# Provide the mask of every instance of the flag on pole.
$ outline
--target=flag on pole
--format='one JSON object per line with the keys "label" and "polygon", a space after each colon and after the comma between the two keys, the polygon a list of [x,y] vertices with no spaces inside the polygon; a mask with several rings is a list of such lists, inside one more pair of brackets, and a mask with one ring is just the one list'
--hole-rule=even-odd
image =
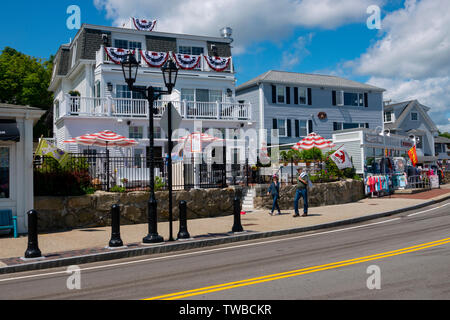
{"label": "flag on pole", "polygon": [[353,166],[351,159],[351,158],[344,148],[342,148],[334,153],[330,156],[332,160],[336,163],[337,166],[340,170],[348,168],[352,168]]}
{"label": "flag on pole", "polygon": [[61,166],[62,166],[68,161],[70,157],[69,154],[59,149],[55,146],[44,139],[41,138],[37,149],[36,150],[35,154],[39,156],[44,156],[51,157],[58,161]]}
{"label": "flag on pole", "polygon": [[411,160],[412,164],[414,167],[416,166],[418,162],[416,146],[414,146],[408,151],[408,155]]}

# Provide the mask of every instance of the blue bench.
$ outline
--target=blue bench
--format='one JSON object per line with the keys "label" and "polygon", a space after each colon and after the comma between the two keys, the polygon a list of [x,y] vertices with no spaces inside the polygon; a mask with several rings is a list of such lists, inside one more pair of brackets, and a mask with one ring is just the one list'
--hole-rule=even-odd
{"label": "blue bench", "polygon": [[0,210],[0,230],[9,230],[7,229],[13,230],[14,234],[14,238],[18,238],[17,229],[17,217],[12,215],[12,210],[7,209],[9,210]]}

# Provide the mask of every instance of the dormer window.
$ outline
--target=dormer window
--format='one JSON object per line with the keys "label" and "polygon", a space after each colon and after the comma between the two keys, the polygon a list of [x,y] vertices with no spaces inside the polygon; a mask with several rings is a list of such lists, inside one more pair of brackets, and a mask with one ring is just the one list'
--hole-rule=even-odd
{"label": "dormer window", "polygon": [[414,121],[418,121],[418,113],[416,112],[411,112],[411,120]]}
{"label": "dormer window", "polygon": [[394,116],[393,112],[385,112],[384,115],[384,122],[387,123],[391,123],[395,121],[394,118]]}
{"label": "dormer window", "polygon": [[179,53],[181,54],[196,55],[200,55],[204,54],[204,49],[203,47],[187,46],[179,46]]}
{"label": "dormer window", "polygon": [[138,49],[142,49],[142,43],[137,41],[131,41],[119,39],[114,40],[115,48],[128,49],[133,50]]}

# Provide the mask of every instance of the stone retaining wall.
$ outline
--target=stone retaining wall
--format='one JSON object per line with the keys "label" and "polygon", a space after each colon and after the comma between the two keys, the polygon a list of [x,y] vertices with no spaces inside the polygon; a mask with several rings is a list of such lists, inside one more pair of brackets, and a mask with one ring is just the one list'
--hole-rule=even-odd
{"label": "stone retaining wall", "polygon": [[[112,204],[121,204],[121,225],[139,224],[148,223],[147,211],[149,192],[114,193],[98,192],[94,194],[76,197],[35,197],[35,209],[39,214],[39,232],[59,231],[77,228],[99,227],[110,226],[111,222],[110,212]],[[188,210],[187,214],[189,219],[224,216],[233,214],[233,205],[235,194],[242,199],[243,188],[238,187],[233,188],[181,191],[175,191],[173,197],[173,213],[174,219],[178,219],[179,212],[178,205],[181,200],[187,201]],[[159,222],[168,221],[168,191],[155,192],[158,203],[158,218]]]}
{"label": "stone retaining wall", "polygon": [[[364,190],[364,185],[363,181],[358,181],[349,179],[347,180],[330,183],[314,184],[313,188],[309,190],[309,207],[315,207],[342,204],[359,201],[365,197]],[[256,189],[256,196],[254,200],[254,206],[258,209],[266,209],[271,210],[273,201],[271,196],[267,196],[267,191],[270,185],[259,185]],[[279,203],[281,210],[293,210],[296,190],[296,186],[286,186],[281,188]],[[303,209],[303,200],[300,200],[299,207]]]}

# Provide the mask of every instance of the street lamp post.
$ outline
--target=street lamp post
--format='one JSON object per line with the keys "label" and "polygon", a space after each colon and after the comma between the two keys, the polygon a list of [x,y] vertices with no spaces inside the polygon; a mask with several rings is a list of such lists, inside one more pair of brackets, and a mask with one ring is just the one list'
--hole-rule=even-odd
{"label": "street lamp post", "polygon": [[[130,91],[140,92],[145,96],[149,104],[149,134],[150,148],[149,153],[150,161],[149,165],[150,173],[150,197],[148,203],[148,211],[149,233],[143,240],[143,243],[149,244],[154,243],[159,243],[165,241],[162,237],[158,235],[157,228],[157,202],[154,189],[154,115],[157,110],[154,107],[154,102],[159,99],[162,95],[170,95],[176,83],[178,74],[178,70],[174,62],[170,59],[161,69],[167,91],[160,90],[150,86],[146,89],[139,89],[134,86],[138,72],[139,64],[134,56],[131,52],[122,64],[122,68],[125,80]],[[172,201],[171,197],[172,191],[172,185],[171,181],[172,169],[169,165],[169,207],[171,208]],[[169,150],[169,158],[171,161],[171,150]],[[171,142],[171,137],[169,137],[169,149]]]}

